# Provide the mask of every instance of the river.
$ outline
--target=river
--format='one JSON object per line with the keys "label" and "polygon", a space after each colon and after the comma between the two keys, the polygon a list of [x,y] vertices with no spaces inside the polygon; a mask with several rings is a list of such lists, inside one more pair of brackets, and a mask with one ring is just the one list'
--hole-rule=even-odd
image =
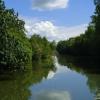
{"label": "river", "polygon": [[[58,59],[55,55],[54,60],[55,69],[43,68],[39,68],[38,70],[24,74],[25,73],[18,74],[13,77],[7,75],[5,79],[5,77],[0,77],[0,100],[100,100],[100,74],[84,72],[85,71],[77,67],[76,69],[71,67],[71,68],[65,64],[59,62],[62,58],[58,60]],[[14,78],[15,76],[16,78],[16,79]]]}

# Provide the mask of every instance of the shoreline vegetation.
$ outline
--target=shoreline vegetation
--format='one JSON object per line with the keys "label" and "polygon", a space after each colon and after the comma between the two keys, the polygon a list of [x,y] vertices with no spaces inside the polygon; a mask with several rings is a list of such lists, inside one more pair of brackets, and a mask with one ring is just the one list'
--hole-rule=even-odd
{"label": "shoreline vegetation", "polygon": [[92,21],[90,22],[88,27],[84,34],[74,38],[70,38],[69,40],[60,41],[57,43],[54,41],[51,42],[46,39],[46,37],[42,37],[38,35],[34,34],[29,38],[27,37],[25,27],[25,23],[24,21],[19,19],[19,15],[13,10],[15,9],[10,9],[6,8],[4,1],[5,0],[0,0],[0,99],[5,100],[29,100],[27,99],[33,100],[35,96],[37,100],[41,100],[41,97],[47,100],[52,99],[57,97],[57,100],[60,96],[62,100],[65,100],[67,96],[69,97],[70,96],[65,94],[68,90],[68,94],[70,94],[71,99],[77,100],[78,98],[81,99],[85,97],[89,100],[92,98],[100,98],[100,0],[94,0],[94,3],[96,7],[94,15],[92,15]]}
{"label": "shoreline vegetation", "polygon": [[[26,33],[25,26],[24,28],[25,23],[24,21],[19,19],[18,13],[15,13],[14,9],[10,9],[6,8],[5,4],[3,0],[0,0],[0,73],[5,73],[6,71],[9,72],[22,71],[35,69],[34,64],[37,61],[41,63],[42,62],[46,64],[44,65],[49,67],[53,66],[53,62],[52,55],[56,54],[55,53],[55,49],[61,55],[70,56],[83,58],[85,59],[83,61],[93,60],[95,57],[100,58],[100,33],[99,35],[100,29],[100,4],[99,0],[94,0],[94,3],[96,7],[95,10],[94,15],[91,16],[92,21],[90,22],[88,27],[84,34],[74,38],[70,38],[69,40],[60,41],[57,43],[57,47],[55,41],[49,42],[46,38],[35,34],[28,38],[25,33]],[[88,56],[90,58],[85,58],[84,57]],[[100,61],[98,60],[97,60],[98,62]]]}
{"label": "shoreline vegetation", "polygon": [[19,19],[18,13],[15,13],[14,9],[10,9],[6,8],[5,4],[3,0],[0,0],[0,72],[11,71],[24,70],[28,69],[32,69],[32,63],[33,61],[37,61],[41,59],[43,60],[48,59],[47,63],[48,62],[50,65],[50,61],[52,57],[54,46],[55,45],[54,42],[49,42],[45,37],[41,37],[38,35],[34,35],[30,37],[32,38],[28,38],[25,33],[26,31],[24,27],[25,23],[24,21]]}
{"label": "shoreline vegetation", "polygon": [[59,54],[64,55],[76,56],[81,56],[79,57],[85,56],[89,56],[93,58],[94,57],[99,57],[100,59],[100,1],[98,0],[94,0],[95,8],[94,16],[93,14],[91,17],[92,21],[90,22],[88,27],[84,34],[81,34],[81,35],[74,38],[70,38],[69,40],[59,41],[57,45],[57,48],[56,48],[59,53]]}

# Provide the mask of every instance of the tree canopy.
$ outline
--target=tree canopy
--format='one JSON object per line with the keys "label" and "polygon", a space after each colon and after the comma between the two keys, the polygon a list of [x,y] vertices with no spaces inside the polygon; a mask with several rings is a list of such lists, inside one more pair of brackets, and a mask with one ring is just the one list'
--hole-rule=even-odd
{"label": "tree canopy", "polygon": [[100,56],[100,0],[94,0],[94,3],[96,7],[95,6],[95,11],[91,18],[93,20],[89,23],[89,27],[88,25],[87,29],[84,34],[81,34],[80,36],[73,38],[71,38],[68,40],[58,42],[57,49],[57,51],[61,54],[66,54],[78,56]]}
{"label": "tree canopy", "polygon": [[0,71],[7,70],[24,70],[25,68],[29,68],[29,65],[32,65],[32,59],[35,58],[33,59],[42,58],[40,59],[46,58],[44,59],[48,58],[48,55],[51,56],[52,50],[51,50],[53,46],[45,37],[41,38],[41,37],[37,35],[33,35],[30,39],[26,36],[25,31],[26,33],[25,26],[24,28],[25,23],[24,21],[19,19],[18,13],[15,12],[14,9],[10,9],[6,8],[5,4],[3,0],[0,0]]}

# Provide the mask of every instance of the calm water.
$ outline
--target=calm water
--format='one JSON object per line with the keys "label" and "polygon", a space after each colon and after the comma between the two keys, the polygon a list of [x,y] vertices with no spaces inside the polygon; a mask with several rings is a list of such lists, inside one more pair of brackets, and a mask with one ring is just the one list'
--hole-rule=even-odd
{"label": "calm water", "polygon": [[[11,77],[13,75],[2,76],[0,79],[0,100],[95,100],[100,96],[100,76],[99,74],[91,73],[85,71],[81,69],[77,68],[70,63],[68,67],[67,64],[63,63],[67,61],[64,60],[63,58],[59,59],[56,57],[54,57],[55,68],[48,68],[46,67],[42,68],[40,67],[33,72],[30,72],[18,74]],[[61,62],[58,60],[62,60]],[[98,99],[96,100],[100,100],[100,99]]]}

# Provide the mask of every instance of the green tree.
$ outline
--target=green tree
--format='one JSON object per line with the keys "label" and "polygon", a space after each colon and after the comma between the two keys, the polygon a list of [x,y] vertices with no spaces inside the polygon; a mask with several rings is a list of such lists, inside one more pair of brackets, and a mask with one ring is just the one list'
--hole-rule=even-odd
{"label": "green tree", "polygon": [[57,46],[57,50],[60,54],[64,54],[78,56],[100,56],[100,44],[99,46],[100,42],[100,0],[94,0],[94,2],[95,6],[96,6],[94,15],[92,16],[92,20],[89,25],[87,29],[84,34],[81,35],[77,37],[73,38],[71,38],[68,40],[58,42]]}
{"label": "green tree", "polygon": [[31,46],[28,39],[27,38],[25,34],[24,23],[25,25],[24,21],[20,20],[18,17],[18,13],[16,14],[13,9],[6,9],[4,2],[5,1],[0,0],[0,72],[2,69],[2,71],[6,69],[7,70],[24,69],[26,64],[28,64],[31,60]]}
{"label": "green tree", "polygon": [[32,46],[32,56],[33,60],[36,59],[34,60],[39,59],[48,59],[52,57],[52,53],[53,49],[52,47],[54,47],[52,45],[54,44],[50,43],[44,36],[43,38],[38,35],[36,35],[36,34],[32,36],[30,40],[30,42]]}

